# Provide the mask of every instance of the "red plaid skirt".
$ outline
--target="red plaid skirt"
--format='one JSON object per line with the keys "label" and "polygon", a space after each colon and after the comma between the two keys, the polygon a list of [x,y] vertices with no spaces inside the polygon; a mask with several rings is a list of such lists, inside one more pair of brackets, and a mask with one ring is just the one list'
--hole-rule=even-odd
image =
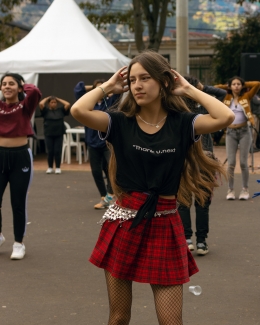
{"label": "red plaid skirt", "polygon": [[[187,246],[181,219],[178,212],[177,213],[153,217],[149,224],[145,227],[147,220],[146,218],[136,227],[129,231],[133,218],[120,223],[118,219],[114,221],[107,220],[103,225],[98,239],[89,261],[98,267],[105,269],[110,272],[112,276],[122,279],[145,283],[165,285],[173,285],[182,284],[188,282],[190,276],[198,272],[198,269],[195,261]],[[145,201],[147,195],[143,193],[132,192],[130,198],[125,198],[120,202],[120,206],[125,208],[138,210]],[[176,200],[163,199],[159,197],[156,211],[172,210],[176,208]]]}

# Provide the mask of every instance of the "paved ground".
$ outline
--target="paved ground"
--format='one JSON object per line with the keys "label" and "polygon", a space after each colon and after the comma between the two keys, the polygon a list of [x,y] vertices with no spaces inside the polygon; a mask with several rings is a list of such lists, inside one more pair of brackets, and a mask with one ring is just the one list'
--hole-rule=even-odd
{"label": "paved ground", "polygon": [[[76,161],[76,156],[74,151],[71,158],[71,164],[64,163],[61,165],[61,169],[65,171],[65,170],[76,171],[90,171],[90,167],[89,162],[80,164]],[[250,167],[250,172],[256,173],[260,173],[260,149],[257,153],[256,151],[252,156],[251,153],[248,157],[248,163]],[[47,170],[47,161],[46,154],[42,153],[41,154],[37,154],[34,158],[34,166],[35,170],[43,170],[41,171]],[[215,146],[214,149],[215,154],[223,164],[226,160],[226,151],[225,146]],[[236,173],[240,173],[239,158],[239,151],[238,149],[237,156],[237,162],[235,170]],[[225,166],[227,166],[227,163],[225,163]]]}
{"label": "paved ground", "polygon": [[[98,194],[89,171],[70,171],[64,170],[62,175],[46,175],[43,170],[36,170],[28,199],[28,227],[25,242],[27,253],[22,261],[11,261],[10,256],[13,242],[12,223],[9,194],[6,190],[3,205],[3,232],[7,240],[0,250],[0,273],[1,283],[0,306],[0,325],[91,325],[106,324],[108,316],[108,303],[103,272],[88,262],[88,258],[97,238],[100,228],[97,224],[102,215],[102,211],[95,211],[92,206],[97,202]],[[184,284],[184,305],[183,312],[184,324],[201,325],[260,325],[260,242],[259,238],[260,222],[259,212],[260,197],[246,201],[225,201],[226,183],[215,192],[210,214],[210,230],[208,242],[211,253],[204,257],[194,255],[200,269],[199,273],[191,278],[190,284]],[[130,324],[157,325],[150,285],[134,284],[133,316]],[[255,181],[260,178],[258,170],[250,175],[250,193],[260,191],[260,185]],[[201,296],[194,296],[188,292],[188,285],[199,284],[203,291]],[[235,190],[239,192],[241,184],[241,174],[235,174]]]}

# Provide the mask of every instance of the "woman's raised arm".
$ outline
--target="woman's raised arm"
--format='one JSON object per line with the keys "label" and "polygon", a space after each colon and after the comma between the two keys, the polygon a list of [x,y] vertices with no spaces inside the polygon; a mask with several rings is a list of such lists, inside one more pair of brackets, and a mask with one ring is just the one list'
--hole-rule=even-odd
{"label": "woman's raised arm", "polygon": [[47,101],[51,96],[49,96],[44,98],[39,102],[39,106],[41,110],[44,108]]}
{"label": "woman's raised arm", "polygon": [[177,77],[176,81],[177,87],[173,90],[173,94],[182,96],[190,98],[197,102],[201,105],[207,110],[209,114],[204,115],[200,115],[196,120],[194,126],[196,134],[206,134],[215,132],[226,127],[232,123],[235,117],[234,113],[225,105],[217,99],[201,91],[193,86],[184,78],[177,72],[174,69],[173,72]]}
{"label": "woman's raised arm", "polygon": [[82,124],[90,128],[104,132],[106,132],[109,120],[107,115],[105,112],[94,110],[93,109],[96,103],[104,97],[112,93],[115,94],[120,94],[124,92],[128,91],[127,80],[127,74],[126,67],[123,67],[116,72],[109,80],[94,89],[89,91],[74,103],[71,109],[71,113],[74,118]]}
{"label": "woman's raised arm", "polygon": [[58,101],[63,105],[65,110],[68,110],[70,108],[71,104],[67,101],[60,98],[56,97],[57,101]]}

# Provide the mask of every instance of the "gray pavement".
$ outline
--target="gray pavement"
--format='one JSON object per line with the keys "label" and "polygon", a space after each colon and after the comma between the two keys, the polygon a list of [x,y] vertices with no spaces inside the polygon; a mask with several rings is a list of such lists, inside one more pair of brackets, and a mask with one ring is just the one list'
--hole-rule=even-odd
{"label": "gray pavement", "polygon": [[[0,274],[1,280],[0,303],[0,325],[90,325],[107,324],[108,312],[108,303],[103,270],[97,268],[88,262],[88,258],[96,241],[100,228],[97,224],[104,212],[93,210],[93,205],[98,202],[99,196],[90,172],[64,171],[63,175],[47,175],[42,171],[36,171],[28,199],[28,222],[27,235],[25,239],[26,255],[22,261],[10,261],[13,240],[11,211],[8,189],[5,194],[3,204],[3,233],[7,240],[0,250]],[[201,257],[194,255],[200,270],[184,288],[184,301],[183,314],[184,324],[201,325],[260,325],[260,241],[259,237],[260,223],[260,197],[246,201],[225,201],[226,187],[224,183],[221,188],[216,190],[210,210],[210,231],[208,241],[210,251],[207,256]],[[146,325],[157,325],[152,293],[149,285],[133,283],[133,303],[131,324]],[[250,174],[250,194],[260,190],[260,185],[256,181],[260,176],[255,174]],[[199,284],[204,292],[199,296],[195,296],[188,292],[188,285]],[[241,174],[235,174],[235,185],[238,194],[241,182]]]}

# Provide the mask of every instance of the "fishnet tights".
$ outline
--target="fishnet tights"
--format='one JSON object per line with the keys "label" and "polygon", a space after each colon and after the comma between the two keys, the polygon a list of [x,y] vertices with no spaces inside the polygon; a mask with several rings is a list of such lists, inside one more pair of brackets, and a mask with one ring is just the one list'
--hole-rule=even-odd
{"label": "fishnet tights", "polygon": [[105,274],[109,301],[110,313],[109,318],[108,325],[128,325],[130,321],[131,316],[132,294],[132,281],[124,280],[113,277],[109,272],[105,270]]}
{"label": "fishnet tights", "polygon": [[[110,311],[108,325],[126,325],[130,324],[132,300],[132,281],[124,280],[113,277],[109,272],[105,270],[105,274],[107,286]],[[159,325],[182,325],[182,308],[183,290],[182,285],[169,286],[157,285],[151,285],[154,296],[156,312],[158,317]]]}
{"label": "fishnet tights", "polygon": [[166,286],[160,285],[150,285],[153,291],[156,311],[158,319],[160,325],[182,325],[182,312],[183,290],[183,286],[181,285]]}

